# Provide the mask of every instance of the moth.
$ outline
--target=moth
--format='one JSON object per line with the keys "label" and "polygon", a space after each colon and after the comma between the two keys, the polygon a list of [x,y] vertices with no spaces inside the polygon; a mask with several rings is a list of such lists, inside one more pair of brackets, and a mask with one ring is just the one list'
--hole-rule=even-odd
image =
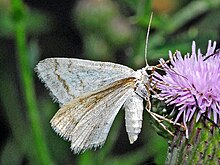
{"label": "moth", "polygon": [[51,120],[51,125],[56,132],[65,139],[71,141],[71,149],[76,153],[89,148],[102,146],[104,143],[114,119],[121,108],[124,104],[126,129],[130,142],[133,143],[137,139],[142,127],[143,100],[149,101],[150,93],[146,85],[149,85],[149,76],[145,69],[135,71],[128,67],[121,65],[108,62],[99,62],[69,58],[48,58],[38,63],[36,70],[40,79],[45,83],[46,87],[50,90],[56,101],[58,101],[61,107]]}
{"label": "moth", "polygon": [[[122,106],[124,106],[125,112],[125,116],[126,130],[130,143],[134,143],[137,139],[142,127],[142,117],[144,108],[143,103],[144,99],[147,103],[146,109],[150,112],[151,105],[150,102],[150,90],[151,92],[150,75],[146,72],[153,69],[148,65],[146,60],[146,67],[136,71],[126,66],[108,62],[102,62],[70,58],[49,58],[39,62],[36,67],[35,70],[41,80],[50,91],[55,100],[60,104],[60,108],[51,120],[51,126],[57,133],[65,139],[71,142],[71,148],[75,154],[87,149],[96,148],[103,145],[106,139],[110,129],[115,118]],[[150,23],[149,24],[146,42],[147,43],[148,39]],[[145,57],[147,53],[147,45],[145,51]]]}

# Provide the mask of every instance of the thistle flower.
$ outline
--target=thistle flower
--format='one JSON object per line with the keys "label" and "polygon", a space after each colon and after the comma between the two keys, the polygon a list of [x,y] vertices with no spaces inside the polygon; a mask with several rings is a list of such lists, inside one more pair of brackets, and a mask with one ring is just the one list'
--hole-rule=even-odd
{"label": "thistle flower", "polygon": [[192,44],[192,54],[187,53],[183,58],[178,50],[173,58],[171,52],[169,52],[170,59],[171,57],[170,65],[166,64],[163,59],[159,60],[165,72],[165,75],[161,75],[155,71],[154,79],[153,80],[157,87],[160,91],[159,98],[169,105],[176,105],[178,112],[176,119],[175,117],[175,122],[182,120],[186,128],[186,136],[188,139],[188,134],[187,123],[191,120],[194,115],[196,115],[196,121],[197,123],[201,116],[204,116],[214,121],[217,125],[220,117],[220,51],[215,51],[216,46],[216,42],[213,43],[209,40],[207,51],[204,56],[201,52],[199,48],[196,53],[196,45],[194,41]]}

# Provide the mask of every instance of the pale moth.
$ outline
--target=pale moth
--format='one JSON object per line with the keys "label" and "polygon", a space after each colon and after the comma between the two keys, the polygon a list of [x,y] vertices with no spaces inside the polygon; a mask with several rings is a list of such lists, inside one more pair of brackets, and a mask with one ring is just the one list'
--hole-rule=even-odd
{"label": "pale moth", "polygon": [[[96,148],[103,145],[106,139],[112,124],[117,114],[124,104],[126,129],[130,143],[134,143],[137,139],[142,127],[143,100],[146,100],[148,105],[146,108],[151,115],[156,119],[158,118],[150,111],[150,95],[151,85],[149,79],[150,75],[148,75],[147,71],[153,68],[146,63],[146,67],[136,71],[126,66],[121,65],[108,62],[100,62],[70,58],[49,58],[39,62],[35,69],[39,77],[45,85],[51,92],[55,99],[59,103],[61,107],[51,120],[51,126],[57,133],[65,139],[71,142],[71,148],[75,154],[87,149]],[[150,22],[149,25],[146,39],[145,58],[146,60],[148,36],[149,36]]]}

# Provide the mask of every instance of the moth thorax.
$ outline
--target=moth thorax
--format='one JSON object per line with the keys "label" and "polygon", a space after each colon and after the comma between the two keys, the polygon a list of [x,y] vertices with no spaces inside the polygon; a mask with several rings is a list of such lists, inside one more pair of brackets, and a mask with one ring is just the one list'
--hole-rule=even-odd
{"label": "moth thorax", "polygon": [[138,94],[138,95],[146,100],[146,98],[150,97],[149,90],[148,88],[147,90],[147,86],[141,81],[140,82],[136,84],[136,88],[135,93]]}
{"label": "moth thorax", "polygon": [[138,70],[134,73],[134,77],[138,79],[140,81],[141,81],[145,82],[149,80],[149,76],[145,69],[146,68],[143,68]]}

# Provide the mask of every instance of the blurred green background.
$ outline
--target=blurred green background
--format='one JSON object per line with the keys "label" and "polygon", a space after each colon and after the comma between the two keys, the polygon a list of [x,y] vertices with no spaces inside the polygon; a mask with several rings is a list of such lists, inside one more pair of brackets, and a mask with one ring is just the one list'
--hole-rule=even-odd
{"label": "blurred green background", "polygon": [[142,68],[145,64],[144,53],[146,31],[151,11],[154,12],[149,41],[148,60],[150,65],[154,65],[162,57],[167,59],[169,50],[174,51],[178,49],[184,53],[191,52],[191,44],[194,39],[204,54],[209,40],[216,40],[219,48],[220,38],[220,0],[214,0],[165,0],[77,0],[24,0],[0,0],[0,120],[0,164],[5,165],[47,164],[96,165],[114,165],[163,164],[165,159],[168,145],[167,140],[158,135],[152,127],[150,117],[144,112],[143,128],[138,140],[130,146],[125,129],[123,109],[118,115],[114,123],[104,146],[96,151],[87,151],[83,154],[75,155],[69,150],[70,144],[58,136],[51,128],[49,122],[59,107],[50,97],[48,92],[39,80],[33,70],[34,66],[42,59],[49,57],[71,57],[103,61],[110,61],[126,65],[134,69]]}

